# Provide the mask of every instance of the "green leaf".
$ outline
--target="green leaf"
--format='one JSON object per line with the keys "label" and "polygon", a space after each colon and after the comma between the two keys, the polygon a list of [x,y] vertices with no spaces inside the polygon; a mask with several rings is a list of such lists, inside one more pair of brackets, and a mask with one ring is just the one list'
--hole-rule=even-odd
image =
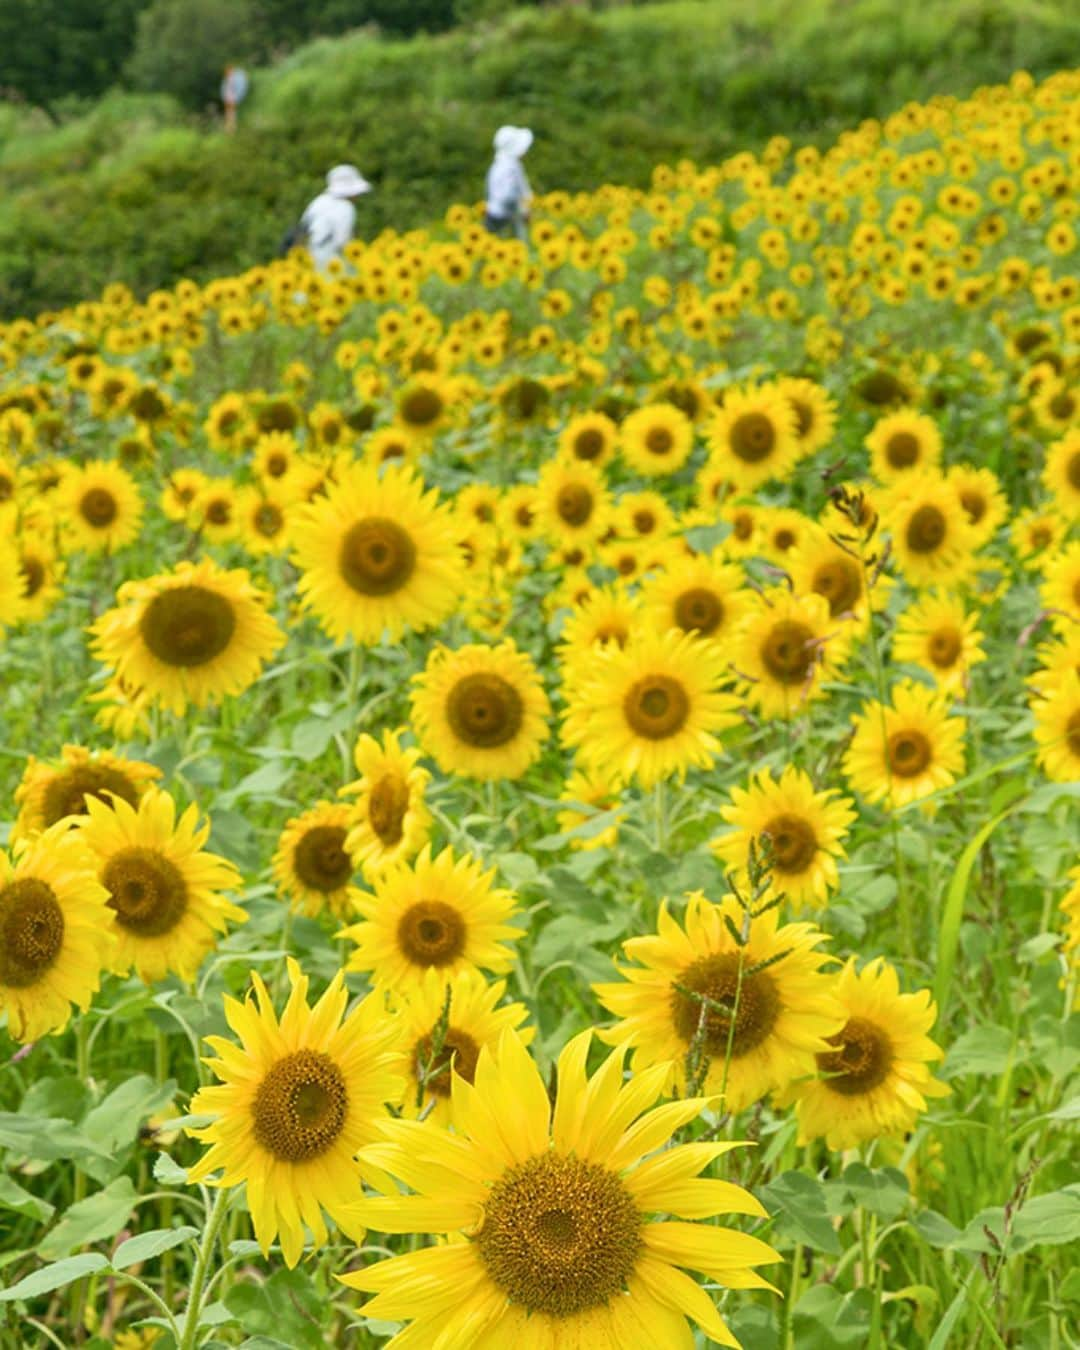
{"label": "green leaf", "polygon": [[112,1264],[115,1269],[123,1269],[155,1257],[180,1245],[189,1239],[198,1237],[200,1230],[191,1226],[183,1226],[175,1229],[160,1229],[147,1231],[124,1241],[117,1248],[112,1257]]}
{"label": "green leaf", "polygon": [[943,1216],[935,1211],[927,1210],[916,1215],[913,1220],[913,1226],[929,1245],[937,1249],[952,1247],[962,1235],[961,1231]]}
{"label": "green leaf", "polygon": [[905,1209],[909,1198],[909,1188],[904,1174],[894,1168],[888,1167],[872,1170],[864,1164],[856,1162],[845,1168],[841,1179],[856,1203],[887,1221],[894,1219]]}
{"label": "green leaf", "polygon": [[267,762],[244,777],[234,788],[219,795],[216,801],[223,806],[231,805],[243,798],[272,796],[289,781],[292,771],[288,763],[280,759]]}
{"label": "green leaf", "polygon": [[12,1177],[5,1173],[0,1173],[0,1206],[44,1223],[50,1220],[55,1211],[55,1207],[47,1201],[32,1194],[17,1183]]}
{"label": "green leaf", "polygon": [[872,1296],[867,1288],[844,1295],[830,1284],[817,1284],[809,1289],[798,1301],[793,1310],[793,1326],[795,1333],[795,1344],[802,1350],[830,1350],[834,1346],[860,1345],[865,1343],[870,1325]]}
{"label": "green leaf", "polygon": [[970,877],[981,850],[999,824],[1019,808],[1021,801],[1017,800],[987,821],[969,842],[958,860],[946,893],[939,926],[937,965],[934,986],[934,996],[938,1009],[939,1024],[949,996],[959,939],[960,930]]}
{"label": "green leaf", "polygon": [[170,1103],[177,1091],[175,1079],[158,1086],[148,1075],[138,1074],[120,1085],[86,1115],[82,1122],[82,1128],[106,1153],[113,1154],[118,1148],[136,1143],[139,1127],[144,1121]]}
{"label": "green leaf", "polygon": [[53,1291],[89,1274],[108,1268],[110,1263],[101,1253],[90,1252],[65,1259],[46,1266],[26,1277],[14,1285],[0,1292],[0,1301],[12,1301],[32,1298]]}
{"label": "green leaf", "polygon": [[804,1173],[788,1171],[781,1174],[759,1191],[758,1197],[775,1220],[777,1231],[819,1251],[838,1256],[842,1249],[827,1211],[825,1190],[820,1182]]}
{"label": "green leaf", "polygon": [[47,1260],[67,1254],[73,1248],[114,1236],[126,1224],[136,1199],[136,1193],[130,1177],[124,1175],[111,1182],[100,1191],[72,1205],[52,1230],[39,1244],[38,1253]]}
{"label": "green leaf", "polygon": [[942,1078],[949,1079],[969,1074],[994,1075],[1002,1073],[1008,1065],[1012,1051],[1013,1036],[1007,1028],[994,1024],[974,1028],[960,1036],[951,1046],[940,1071]]}
{"label": "green leaf", "polygon": [[0,1146],[40,1161],[49,1161],[61,1158],[68,1159],[90,1156],[107,1157],[99,1145],[65,1119],[21,1116],[13,1113],[0,1113]]}
{"label": "green leaf", "polygon": [[1055,1192],[1028,1199],[1014,1215],[1009,1241],[1010,1252],[1018,1252],[1037,1245],[1056,1245],[1080,1241],[1080,1184],[1074,1184]]}
{"label": "green leaf", "polygon": [[187,1184],[187,1170],[176,1163],[169,1154],[159,1151],[153,1166],[153,1176],[158,1183],[165,1186],[180,1186]]}
{"label": "green leaf", "polygon": [[227,1308],[250,1336],[285,1337],[285,1343],[292,1350],[324,1350],[325,1342],[322,1330],[323,1307],[322,1300],[307,1274],[301,1269],[276,1271],[263,1285],[239,1284],[232,1287],[225,1296],[224,1301]]}

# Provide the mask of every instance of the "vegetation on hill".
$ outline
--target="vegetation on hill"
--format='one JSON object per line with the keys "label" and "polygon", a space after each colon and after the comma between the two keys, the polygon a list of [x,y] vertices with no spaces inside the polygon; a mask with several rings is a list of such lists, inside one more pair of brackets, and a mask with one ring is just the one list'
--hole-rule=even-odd
{"label": "vegetation on hill", "polygon": [[680,0],[593,15],[572,9],[520,11],[499,22],[403,41],[363,32],[309,44],[256,76],[238,135],[228,138],[163,97],[111,94],[85,115],[56,129],[31,125],[13,110],[0,111],[0,313],[10,315],[66,305],[119,278],[144,291],[189,275],[198,279],[265,260],[334,162],[356,161],[378,189],[363,205],[360,228],[367,237],[388,226],[403,230],[439,217],[448,202],[477,197],[494,127],[505,121],[528,122],[538,133],[529,168],[540,187],[582,190],[609,181],[641,186],[658,160],[710,162],[781,131],[823,144],[841,128],[927,94],[962,94],[1023,67],[1037,76],[1074,62],[1080,47],[1080,11],[1068,4],[1010,0],[968,0],[916,9],[880,0],[761,0],[751,11],[734,0]]}

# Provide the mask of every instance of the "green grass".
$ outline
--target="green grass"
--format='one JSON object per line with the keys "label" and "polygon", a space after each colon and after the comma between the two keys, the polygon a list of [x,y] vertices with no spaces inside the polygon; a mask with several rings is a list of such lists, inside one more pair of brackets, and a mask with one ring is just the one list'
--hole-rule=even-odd
{"label": "green grass", "polygon": [[378,188],[362,205],[359,230],[367,237],[384,227],[409,229],[439,217],[449,202],[479,196],[493,129],[503,121],[528,122],[538,134],[528,167],[541,188],[589,189],[602,181],[644,185],[655,162],[686,157],[709,163],[779,132],[823,144],[842,127],[934,93],[963,94],[1025,66],[1038,76],[1073,62],[1080,47],[1080,12],[1063,0],[957,0],[920,8],[877,0],[764,0],[754,6],[711,0],[680,0],[589,15],[575,10],[519,12],[501,23],[412,41],[381,41],[367,33],[314,42],[256,76],[239,135],[228,139],[214,127],[183,116],[167,99],[114,94],[58,129],[0,108],[0,315],[68,305],[119,278],[144,291],[189,274],[199,279],[266,260],[333,162],[355,160]]}

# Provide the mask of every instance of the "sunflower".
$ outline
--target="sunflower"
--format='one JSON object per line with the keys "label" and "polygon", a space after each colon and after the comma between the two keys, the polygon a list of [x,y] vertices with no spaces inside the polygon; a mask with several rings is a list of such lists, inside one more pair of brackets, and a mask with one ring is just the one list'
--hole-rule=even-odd
{"label": "sunflower", "polygon": [[966,613],[963,601],[957,596],[941,589],[927,593],[905,608],[897,620],[892,646],[893,662],[918,664],[932,675],[940,689],[959,694],[963,692],[971,667],[986,659],[981,647],[982,635],[977,628],[977,615]]}
{"label": "sunflower", "polygon": [[928,416],[905,408],[884,416],[878,421],[864,441],[871,454],[871,471],[878,481],[887,484],[912,473],[936,469],[941,457],[942,439],[936,423]]}
{"label": "sunflower", "polygon": [[667,538],[675,532],[676,524],[675,513],[662,495],[652,491],[623,493],[617,501],[614,518],[614,527],[620,537],[638,540],[658,540]]}
{"label": "sunflower", "polygon": [[536,537],[542,529],[537,490],[535,484],[519,483],[507,491],[500,500],[498,520],[505,532],[523,542]]}
{"label": "sunflower", "polygon": [[[889,580],[880,572],[875,576],[872,569],[864,566],[857,554],[822,530],[814,529],[806,534],[801,542],[784,560],[784,567],[790,577],[796,594],[818,594],[827,602],[831,619],[838,622],[849,620],[859,631],[865,631],[870,622],[874,608],[883,608]],[[872,583],[876,592],[871,596],[867,583]]]}
{"label": "sunflower", "polygon": [[222,570],[208,559],[196,564],[182,560],[172,572],[125,583],[118,590],[119,605],[103,614],[92,626],[95,656],[165,709],[182,716],[189,703],[199,707],[245,690],[258,678],[263,664],[285,643],[285,635],[266,611],[266,595],[252,585],[246,569]]}
{"label": "sunflower", "polygon": [[288,821],[280,837],[272,862],[273,877],[277,885],[288,896],[292,908],[312,917],[327,911],[341,920],[352,914],[356,888],[351,883],[357,864],[346,842],[352,822],[352,809],[346,804],[320,801],[313,807]]}
{"label": "sunflower", "polygon": [[299,511],[293,527],[296,563],[302,573],[298,586],[306,605],[315,611],[326,632],[338,642],[349,636],[366,645],[377,643],[385,632],[396,641],[407,628],[421,630],[437,624],[454,611],[465,577],[451,509],[439,503],[437,491],[425,492],[423,482],[411,469],[391,467],[380,473],[371,465],[352,468],[320,499]]}
{"label": "sunflower", "polygon": [[[814,1053],[827,1049],[828,1039],[844,1021],[821,966],[831,958],[817,949],[826,936],[810,923],[780,924],[774,908],[744,924],[744,913],[732,896],[715,905],[698,892],[688,896],[683,928],[669,913],[667,901],[661,902],[657,935],[627,939],[622,950],[639,965],[620,969],[623,982],[592,986],[604,1007],[622,1020],[600,1034],[605,1041],[634,1049],[634,1074],[663,1065],[665,1089],[685,1089],[688,1051],[694,1046],[707,1062],[704,1084],[706,1092],[722,1094],[724,1111],[737,1112],[814,1068]],[[744,946],[736,942],[730,926],[748,933]]]}
{"label": "sunflower", "polygon": [[946,696],[923,685],[907,680],[895,684],[889,706],[871,700],[853,718],[854,734],[842,764],[851,787],[869,802],[883,801],[888,807],[900,807],[949,786],[963,772],[965,719],[948,715]]}
{"label": "sunflower", "polygon": [[291,432],[269,432],[258,437],[253,451],[251,468],[255,476],[265,482],[281,483],[288,475],[294,466],[298,457],[298,447],[296,439]]}
{"label": "sunflower", "polygon": [[714,414],[707,436],[712,465],[721,470],[738,491],[751,491],[770,479],[786,477],[799,455],[796,414],[792,405],[774,385],[764,385],[754,389],[741,390],[733,388],[726,391],[722,407]]}
{"label": "sunflower", "polygon": [[402,1055],[406,1085],[401,1115],[412,1120],[420,1116],[439,1126],[450,1125],[452,1072],[471,1085],[474,1081],[479,1054],[486,1045],[494,1049],[505,1028],[514,1028],[524,1044],[529,1044],[535,1034],[532,1028],[521,1028],[530,1012],[518,1001],[500,1006],[507,990],[505,980],[488,984],[477,971],[465,968],[449,978],[433,967],[407,992],[394,1016],[398,1050]]}
{"label": "sunflower", "polygon": [[373,877],[374,894],[359,893],[355,907],[362,920],[337,934],[357,943],[345,969],[370,972],[373,984],[410,991],[432,967],[448,978],[465,969],[483,969],[502,974],[514,963],[514,953],[504,942],[516,940],[523,933],[506,922],[516,910],[514,893],[494,886],[495,869],[484,872],[482,862],[468,855],[456,859],[449,847],[434,858],[429,844],[412,864],[399,864]]}
{"label": "sunflower", "polygon": [[976,536],[957,494],[944,478],[933,474],[911,474],[898,481],[882,499],[882,521],[891,534],[893,550],[904,578],[913,586],[948,585],[962,580],[972,569]]}
{"label": "sunflower", "polygon": [[143,502],[135,480],[122,468],[106,460],[96,460],[67,474],[57,493],[57,505],[70,547],[87,551],[114,551],[131,542],[138,535],[143,511]]}
{"label": "sunflower", "polygon": [[200,533],[209,543],[218,544],[229,542],[238,535],[240,528],[238,516],[239,496],[237,488],[231,479],[210,478],[192,501],[187,520],[189,528]]}
{"label": "sunflower", "polygon": [[927,1036],[937,1012],[928,990],[901,995],[896,971],[879,957],[857,972],[852,957],[835,979],[834,991],[847,1019],[841,1030],[829,1037],[831,1048],[817,1055],[818,1078],[794,1082],[777,1096],[777,1107],[796,1103],[800,1145],[822,1136],[830,1149],[845,1150],[881,1135],[908,1134],[927,1105],[926,1098],[946,1095],[950,1090],[932,1077],[928,1062],[942,1057],[941,1049]]}
{"label": "sunflower", "polygon": [[830,618],[828,602],[816,593],[797,596],[780,587],[767,589],[744,619],[730,646],[730,659],[738,674],[748,682],[747,702],[767,718],[791,718],[802,712],[809,701],[823,696],[823,680],[843,662],[847,641],[838,624]]}
{"label": "sunflower", "polygon": [[565,460],[578,460],[602,467],[614,456],[619,429],[611,418],[600,412],[586,412],[573,418],[561,432],[558,441],[559,455]]}
{"label": "sunflower", "polygon": [[778,567],[786,569],[789,559],[799,551],[810,539],[814,531],[814,522],[797,509],[788,507],[768,507],[762,509],[760,515],[759,536],[760,554]]}
{"label": "sunflower", "polygon": [[620,585],[596,587],[570,609],[563,622],[557,652],[565,689],[593,668],[596,656],[611,646],[623,648],[639,624],[641,613],[639,600]]}
{"label": "sunflower", "polygon": [[161,508],[164,515],[170,520],[176,522],[187,521],[192,504],[201,491],[210,484],[210,478],[200,470],[193,468],[179,468],[172,471],[161,494]]}
{"label": "sunflower", "polygon": [[779,1259],[774,1251],[754,1236],[696,1221],[726,1211],[761,1216],[761,1205],[747,1192],[732,1183],[697,1177],[707,1164],[734,1146],[726,1141],[663,1148],[677,1128],[697,1117],[706,1102],[699,1097],[653,1109],[666,1071],[660,1067],[623,1084],[623,1052],[615,1049],[590,1080],[585,1073],[591,1033],[577,1035],[559,1055],[557,1093],[553,1107],[543,1080],[517,1034],[506,1030],[495,1048],[485,1047],[479,1054],[474,1085],[454,1075],[449,1106],[455,1133],[400,1119],[383,1125],[383,1142],[363,1150],[360,1161],[388,1172],[420,1193],[367,1198],[359,1208],[370,1227],[383,1231],[451,1234],[450,1240],[340,1276],[347,1285],[377,1295],[362,1307],[367,1318],[413,1321],[387,1347],[444,1345],[449,1350],[500,1350],[509,1345],[615,1347],[628,1350],[691,1344],[687,1316],[722,1345],[738,1344],[701,1287],[679,1267],[686,1265],[728,1288],[769,1288],[752,1267]]}
{"label": "sunflower", "polygon": [[566,691],[567,705],[562,735],[564,743],[578,750],[586,767],[623,780],[634,778],[646,789],[674,774],[683,779],[689,767],[709,768],[721,748],[718,734],[738,722],[734,697],[718,688],[723,674],[723,660],[714,646],[702,644],[688,633],[670,629],[663,633],[641,632],[623,647],[606,650],[588,673]]}
{"label": "sunflower", "polygon": [[1040,588],[1040,594],[1044,608],[1050,612],[1052,625],[1058,632],[1070,634],[1080,620],[1080,540],[1066,545],[1057,553],[1043,562],[1043,582]]}
{"label": "sunflower", "polygon": [[328,1240],[323,1211],[351,1238],[361,1241],[364,1229],[353,1208],[363,1192],[355,1156],[359,1147],[377,1137],[377,1122],[385,1113],[384,1103],[400,1100],[404,1085],[392,1047],[393,1029],[377,996],[370,996],[343,1018],[349,998],[339,971],[313,1008],[307,1002],[309,980],[289,957],[290,997],[279,1021],[266,986],[255,971],[250,976],[255,995],[242,1002],[225,995],[224,1014],[239,1043],[216,1035],[206,1039],[215,1056],[206,1061],[221,1083],[199,1089],[191,1101],[191,1113],[213,1115],[213,1123],[188,1132],[211,1147],[189,1171],[190,1181],[229,1187],[245,1183],[255,1234],[265,1255],[279,1235],[286,1265],[294,1267],[304,1251],[304,1224],[311,1230],[316,1248]]}
{"label": "sunflower", "polygon": [[1008,515],[1008,503],[997,477],[989,468],[979,468],[969,465],[959,465],[948,470],[946,480],[958,496],[971,528],[973,548],[978,548],[990,540]]}
{"label": "sunflower", "polygon": [[197,805],[191,804],[177,820],[175,803],[165,791],[151,787],[134,806],[117,797],[109,806],[96,797],[86,797],[86,815],[80,819],[78,833],[93,855],[98,878],[108,893],[108,907],[114,912],[118,944],[111,969],[124,976],[133,968],[148,985],[173,971],[186,981],[194,978],[198,966],[227,927],[227,921],[245,922],[247,913],[224,898],[222,891],[240,889],[242,878],[230,862],[203,849],[209,835],[209,823],[199,824]]}
{"label": "sunflower", "polygon": [[[243,394],[236,392],[226,392],[213,403],[203,424],[203,430],[212,449],[223,452],[237,449],[251,431],[250,409]],[[273,428],[260,426],[262,430],[267,431]]]}
{"label": "sunflower", "polygon": [[1075,522],[1080,520],[1080,430],[1074,429],[1048,447],[1042,476],[1043,484],[1053,496],[1055,506],[1066,519]]}
{"label": "sunflower", "polygon": [[1041,697],[1034,705],[1036,723],[1034,734],[1038,750],[1038,761],[1049,779],[1059,782],[1080,782],[1080,675],[1073,669],[1064,671],[1054,683],[1041,691]]}
{"label": "sunflower", "polygon": [[594,466],[585,462],[556,459],[548,462],[541,470],[536,490],[536,505],[542,527],[552,541],[561,545],[570,544],[588,549],[603,535],[611,519],[611,501],[602,472]]}
{"label": "sunflower", "polygon": [[828,445],[835,431],[837,413],[835,401],[822,386],[809,379],[786,377],[779,380],[777,384],[778,391],[791,405],[795,414],[795,433],[800,458],[811,455]]}
{"label": "sunflower", "polygon": [[[0,567],[6,567],[10,558],[17,569],[21,592],[17,605],[17,618],[23,623],[40,621],[49,613],[61,596],[65,565],[57,556],[55,548],[46,536],[36,530],[25,530],[16,539],[12,550],[5,550],[5,557]],[[5,575],[6,584],[0,580],[0,593],[10,589],[10,579]],[[6,605],[0,600],[0,622]]]}
{"label": "sunflower", "polygon": [[71,816],[86,815],[88,798],[95,797],[108,807],[116,797],[134,807],[161,775],[160,769],[149,763],[130,759],[108,751],[91,751],[79,745],[64,744],[59,761],[41,761],[30,754],[14,799],[20,809],[13,831],[13,838],[28,838]]}
{"label": "sunflower", "polygon": [[740,567],[726,561],[722,552],[688,558],[649,578],[642,587],[641,596],[645,621],[658,631],[676,628],[697,638],[724,643],[737,629],[752,603],[752,596]]}
{"label": "sunflower", "polygon": [[263,489],[249,488],[241,491],[236,502],[235,520],[244,546],[255,557],[287,552],[291,542],[290,525],[290,503],[280,488],[275,486]]}
{"label": "sunflower", "polygon": [[570,803],[569,808],[558,812],[557,819],[559,830],[564,833],[582,831],[570,840],[570,848],[587,851],[599,848],[612,848],[617,843],[620,812],[613,822],[598,829],[591,825],[597,815],[605,815],[617,809],[620,799],[618,782],[601,771],[575,770],[567,779],[559,798],[560,803]]}
{"label": "sunflower", "polygon": [[447,382],[431,374],[418,375],[398,392],[395,402],[395,424],[411,438],[424,440],[433,436],[448,420],[450,401],[450,387]]}
{"label": "sunflower", "polygon": [[381,428],[372,432],[366,439],[364,445],[364,458],[367,463],[376,468],[389,464],[402,465],[414,464],[422,455],[423,441],[414,438],[396,426]]}
{"label": "sunflower", "polygon": [[384,730],[381,743],[368,734],[360,735],[354,750],[354,763],[361,777],[341,790],[342,794],[355,797],[349,808],[349,831],[345,845],[367,878],[372,877],[394,864],[412,858],[428,840],[432,817],[424,802],[424,795],[432,775],[419,764],[421,756],[419,749],[401,747],[399,743],[403,731]]}
{"label": "sunflower", "polygon": [[808,774],[788,764],[777,782],[766,768],[750,779],[749,788],[732,787],[730,804],[721,808],[721,816],[734,829],[711,842],[714,854],[742,874],[747,866],[752,844],[769,840],[773,892],[782,892],[798,912],[805,904],[818,909],[826,904],[829,892],[839,886],[836,859],[844,857],[843,839],[856,816],[852,802],[832,789],[816,791]]}
{"label": "sunflower", "polygon": [[420,743],[444,772],[482,780],[519,778],[540,755],[546,736],[550,706],[539,675],[530,657],[509,639],[495,647],[473,643],[454,650],[439,646],[430,651],[425,670],[413,677],[412,718]]}
{"label": "sunflower", "polygon": [[641,474],[651,476],[673,473],[684,464],[692,452],[694,440],[693,424],[685,414],[669,403],[657,403],[638,408],[623,420],[620,429],[620,455],[627,465]]}
{"label": "sunflower", "polygon": [[100,983],[100,973],[112,955],[115,939],[107,892],[95,879],[93,859],[67,821],[36,836],[12,858],[0,849],[0,1012],[6,1013],[7,1031],[14,1040],[31,1042],[67,1027],[72,1003],[85,1012]]}
{"label": "sunflower", "polygon": [[1035,510],[1029,509],[1016,514],[1010,526],[1010,541],[1013,549],[1025,568],[1029,570],[1040,569],[1048,557],[1052,557],[1064,543],[1070,524],[1055,510]]}

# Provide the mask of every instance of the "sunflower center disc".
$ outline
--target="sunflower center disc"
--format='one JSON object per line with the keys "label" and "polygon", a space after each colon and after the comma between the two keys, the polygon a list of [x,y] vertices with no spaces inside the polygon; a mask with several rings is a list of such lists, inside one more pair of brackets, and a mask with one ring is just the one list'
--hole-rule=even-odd
{"label": "sunflower center disc", "polygon": [[705,635],[711,634],[722,624],[725,612],[723,603],[714,591],[702,587],[689,589],[680,594],[675,603],[674,612],[676,623],[683,631],[696,632]]}
{"label": "sunflower center disc", "polygon": [[815,635],[809,627],[794,620],[779,620],[767,634],[760,650],[761,659],[771,677],[784,685],[793,686],[805,684],[813,673]]}
{"label": "sunflower center disc", "polygon": [[748,463],[757,463],[765,459],[774,450],[776,435],[774,425],[768,416],[759,412],[752,412],[741,415],[732,426],[730,437],[730,446],[735,456]]}
{"label": "sunflower center disc", "polygon": [[257,509],[253,518],[253,522],[256,533],[266,538],[273,538],[280,530],[283,524],[283,517],[279,508],[271,504],[263,503]]}
{"label": "sunflower center disc", "polygon": [[870,1091],[884,1081],[890,1070],[893,1060],[892,1043],[883,1028],[858,1017],[849,1019],[842,1032],[828,1040],[839,1048],[816,1056],[818,1067],[826,1077],[825,1081],[828,1088],[845,1096],[859,1095]]}
{"label": "sunflower center disc", "polygon": [[348,883],[353,871],[352,861],[344,847],[347,831],[343,826],[319,825],[307,830],[297,844],[293,858],[293,868],[298,879],[307,887],[325,893],[333,892]]}
{"label": "sunflower center disc", "polygon": [[237,620],[234,608],[227,597],[202,586],[192,585],[169,588],[159,593],[146,606],[139,623],[140,634],[151,654],[166,665],[183,668],[199,667],[212,661],[227,650],[235,633]]}
{"label": "sunflower center disc", "polygon": [[800,873],[810,866],[818,851],[818,842],[812,827],[803,817],[787,814],[783,814],[770,820],[760,833],[770,838],[772,850],[772,862],[776,871],[788,874]]}
{"label": "sunflower center disc", "polygon": [[428,388],[420,388],[409,393],[402,402],[401,415],[403,420],[413,426],[426,427],[437,421],[443,410],[443,402],[436,390]]}
{"label": "sunflower center disc", "polygon": [[264,1149],[283,1161],[294,1163],[304,1162],[326,1151],[335,1141],[344,1127],[348,1108],[348,1093],[344,1078],[336,1063],[325,1053],[302,1049],[280,1059],[270,1069],[258,1087],[251,1107],[255,1139]]}
{"label": "sunflower center disc", "polygon": [[915,511],[908,523],[906,534],[907,545],[913,552],[922,554],[931,553],[938,549],[945,540],[947,533],[947,525],[944,515],[938,507],[930,504],[924,504]]}
{"label": "sunflower center disc", "polygon": [[573,449],[576,458],[587,461],[596,460],[602,453],[605,446],[605,439],[601,432],[594,428],[586,428],[578,433],[574,440]]}
{"label": "sunflower center disc", "polygon": [[584,484],[570,483],[563,486],[557,494],[556,503],[557,515],[568,525],[579,527],[587,522],[593,511],[593,495]]}
{"label": "sunflower center disc", "polygon": [[733,532],[735,537],[741,541],[746,541],[752,537],[754,526],[753,516],[746,512],[740,512],[733,519]]}
{"label": "sunflower center disc", "polygon": [[796,436],[803,441],[814,425],[814,415],[810,406],[802,401],[788,398],[796,417]]}
{"label": "sunflower center disc", "polygon": [[112,793],[134,807],[138,799],[136,787],[120,770],[91,763],[74,767],[57,774],[45,788],[42,801],[43,825],[47,827],[70,815],[83,815],[87,813],[86,798],[92,796],[109,804],[107,793]]}
{"label": "sunflower center disc", "polygon": [[452,963],[464,952],[466,940],[466,927],[460,913],[444,901],[418,901],[407,908],[399,920],[397,931],[398,947],[413,965],[440,967]]}
{"label": "sunflower center disc", "polygon": [[814,574],[811,589],[828,601],[832,619],[853,612],[862,592],[862,576],[858,564],[848,558],[835,558],[821,565]]}
{"label": "sunflower center disc", "polygon": [[653,740],[661,740],[677,734],[684,727],[690,712],[690,700],[683,685],[672,677],[652,673],[635,682],[626,693],[623,704],[624,717],[635,734]]}
{"label": "sunflower center disc", "polygon": [[24,599],[32,599],[41,588],[45,580],[45,568],[38,559],[24,556],[19,562],[19,569],[23,584]]}
{"label": "sunflower center disc", "polygon": [[1068,462],[1065,475],[1068,482],[1073,489],[1080,492],[1080,451],[1072,455]]}
{"label": "sunflower center disc", "polygon": [[781,1011],[781,1000],[772,976],[765,970],[739,978],[739,954],[731,953],[703,957],[686,968],[675,982],[680,988],[673,988],[671,996],[671,1016],[676,1033],[687,1045],[693,1040],[704,1018],[704,1042],[707,1055],[711,1058],[726,1056],[730,1037],[732,1058],[738,1058],[753,1050],[768,1038]]}
{"label": "sunflower center disc", "polygon": [[896,775],[903,778],[914,777],[923,772],[932,761],[933,753],[929,740],[923,733],[909,728],[891,735],[888,744],[888,758],[891,771]]}
{"label": "sunflower center disc", "polygon": [[451,1026],[446,1032],[440,1049],[436,1054],[433,1034],[427,1034],[416,1043],[413,1053],[413,1075],[419,1080],[423,1074],[426,1090],[440,1097],[449,1097],[451,1090],[451,1066],[458,1075],[471,1084],[474,1079],[480,1048],[476,1041],[467,1033]]}
{"label": "sunflower center disc", "polygon": [[671,432],[667,427],[659,426],[650,427],[644,438],[646,447],[650,453],[661,457],[670,453],[674,445],[674,439]]}
{"label": "sunflower center disc", "polygon": [[1080,711],[1072,714],[1066,725],[1065,738],[1071,752],[1080,758]]}
{"label": "sunflower center disc", "polygon": [[508,681],[493,673],[478,672],[461,677],[449,692],[446,704],[446,717],[455,735],[468,745],[484,749],[495,748],[509,742],[519,733],[523,720],[524,711],[520,694]]}
{"label": "sunflower center disc", "polygon": [[909,431],[896,432],[889,438],[885,448],[885,456],[890,466],[895,469],[908,469],[916,463],[919,457],[920,444],[916,436]]}
{"label": "sunflower center disc", "polygon": [[985,497],[980,493],[974,490],[960,492],[960,500],[970,522],[975,525],[982,519],[986,512],[988,504]]}
{"label": "sunflower center disc", "polygon": [[92,488],[83,495],[78,506],[85,520],[94,528],[104,528],[114,521],[118,513],[116,500],[110,492],[103,488]]}
{"label": "sunflower center disc", "polygon": [[24,988],[34,984],[54,963],[61,950],[65,928],[63,912],[51,887],[37,878],[23,878],[14,881],[0,891],[0,986]]}
{"label": "sunflower center disc", "polygon": [[398,844],[403,836],[404,819],[408,809],[410,796],[407,781],[395,774],[385,774],[372,788],[369,799],[368,815],[371,828],[383,844],[389,847]]}
{"label": "sunflower center disc", "polygon": [[121,926],[141,938],[157,937],[169,932],[183,917],[188,905],[188,888],[185,879],[173,862],[154,849],[137,846],[121,850],[108,860],[101,881],[110,894],[109,904]]}
{"label": "sunflower center disc", "polygon": [[416,567],[416,547],[410,535],[397,523],[385,517],[372,517],[355,523],[343,537],[339,550],[338,565],[342,577],[351,588],[363,595],[386,595],[397,591],[408,582]]}
{"label": "sunflower center disc", "polygon": [[644,536],[650,534],[656,529],[657,523],[656,516],[650,511],[646,509],[640,509],[634,512],[632,519],[634,528],[637,533]]}
{"label": "sunflower center disc", "polygon": [[943,628],[935,631],[929,639],[928,648],[930,657],[934,665],[941,669],[951,668],[960,656],[962,649],[961,635],[954,628]]}
{"label": "sunflower center disc", "polygon": [[205,517],[208,522],[215,526],[225,526],[230,523],[232,514],[231,504],[223,498],[216,498],[209,503],[206,509]]}
{"label": "sunflower center disc", "polygon": [[287,457],[283,453],[275,452],[268,457],[266,461],[266,471],[269,476],[278,478],[284,475],[288,468],[289,462]]}
{"label": "sunflower center disc", "polygon": [[619,1175],[599,1165],[548,1153],[507,1170],[491,1189],[475,1245],[492,1279],[513,1303],[529,1312],[562,1319],[605,1304],[623,1290],[641,1251],[641,1216]]}

